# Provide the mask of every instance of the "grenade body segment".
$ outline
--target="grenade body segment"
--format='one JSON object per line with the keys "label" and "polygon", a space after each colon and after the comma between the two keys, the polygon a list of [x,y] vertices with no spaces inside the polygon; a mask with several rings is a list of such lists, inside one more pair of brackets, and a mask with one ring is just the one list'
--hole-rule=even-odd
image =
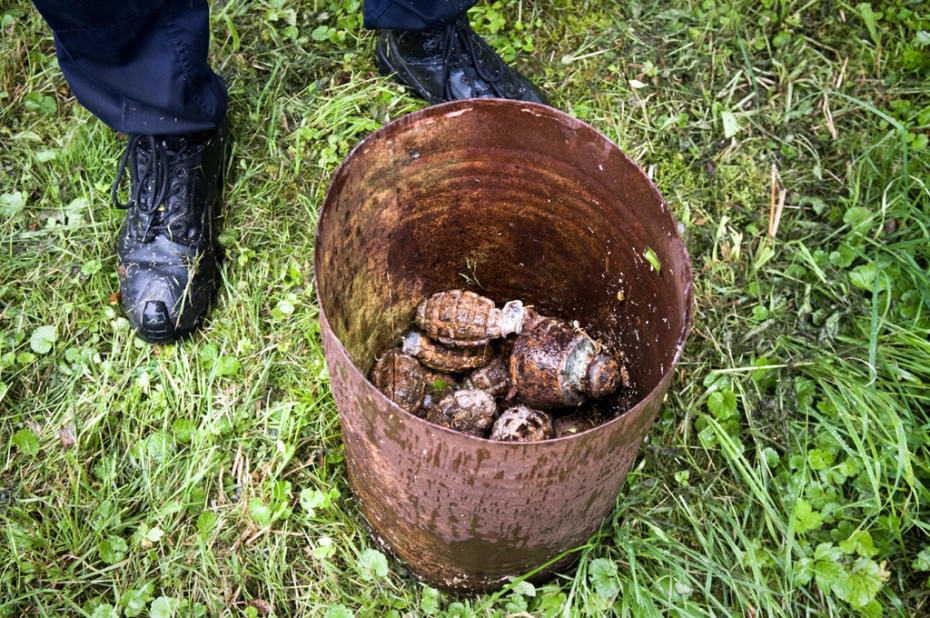
{"label": "grenade body segment", "polygon": [[454,347],[438,344],[417,331],[412,331],[403,337],[401,348],[403,353],[416,357],[425,367],[444,372],[461,372],[485,366],[492,359],[494,351],[491,345],[486,344],[467,347]]}
{"label": "grenade body segment", "polygon": [[510,372],[513,389],[522,401],[529,406],[541,409],[578,406],[585,402],[587,397],[600,397],[613,392],[620,383],[619,366],[612,356],[603,351],[598,352],[598,345],[585,334],[571,328],[563,322],[554,318],[540,317],[525,327],[520,336],[516,339],[510,362]]}
{"label": "grenade body segment", "polygon": [[496,308],[492,300],[470,291],[456,290],[450,290],[434,294],[419,305],[416,314],[416,323],[428,335],[443,344],[455,347],[464,347],[484,345],[492,339],[520,332],[526,311],[520,301],[511,301],[502,309]]}
{"label": "grenade body segment", "polygon": [[392,349],[378,359],[372,371],[371,380],[376,387],[390,399],[409,412],[416,414],[423,403],[426,383],[422,367],[416,359]]}

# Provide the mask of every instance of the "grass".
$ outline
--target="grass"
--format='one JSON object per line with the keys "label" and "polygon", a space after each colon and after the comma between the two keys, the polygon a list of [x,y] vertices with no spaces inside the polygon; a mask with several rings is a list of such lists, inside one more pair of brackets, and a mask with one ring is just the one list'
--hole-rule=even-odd
{"label": "grass", "polygon": [[[920,2],[675,1],[670,3],[482,2],[471,11],[475,27],[549,92],[555,105],[601,129],[651,173],[681,223],[695,270],[696,323],[670,395],[609,518],[581,550],[578,566],[537,587],[520,581],[500,594],[455,598],[416,582],[402,564],[376,550],[364,530],[346,482],[338,422],[323,361],[312,272],[313,225],[330,174],[355,143],[384,123],[423,105],[376,74],[371,54],[375,37],[361,29],[357,1],[233,2],[213,5],[212,63],[229,81],[235,144],[225,202],[223,284],[208,322],[191,340],[174,347],[152,347],[134,339],[110,296],[118,290],[113,244],[121,219],[108,200],[122,141],[76,104],[56,67],[51,36],[29,3],[17,0],[0,7],[0,510],[0,616],[350,615],[915,616],[930,613],[930,460],[927,443],[930,402],[930,197],[928,39],[930,14]],[[775,239],[768,236],[770,213],[784,191],[784,207]]]}

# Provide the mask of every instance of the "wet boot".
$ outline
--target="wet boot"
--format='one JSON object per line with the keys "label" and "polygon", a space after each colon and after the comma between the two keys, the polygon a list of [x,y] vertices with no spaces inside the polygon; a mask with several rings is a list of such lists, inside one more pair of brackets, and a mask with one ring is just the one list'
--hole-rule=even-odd
{"label": "wet boot", "polygon": [[376,44],[375,55],[379,70],[386,75],[393,74],[398,81],[412,89],[417,95],[433,104],[460,99],[497,97],[549,104],[545,94],[524,76],[506,64],[490,46],[472,30],[465,16],[440,29],[427,31],[382,31]]}
{"label": "wet boot", "polygon": [[[130,136],[120,164],[112,195],[114,205],[129,211],[119,234],[117,247],[120,288],[123,308],[136,334],[147,342],[159,344],[175,342],[192,332],[203,319],[219,280],[213,214],[221,192],[225,153],[229,131],[226,120],[217,129],[202,133],[178,136]],[[120,203],[117,197],[118,186],[128,164],[130,172],[131,193],[128,203]]]}

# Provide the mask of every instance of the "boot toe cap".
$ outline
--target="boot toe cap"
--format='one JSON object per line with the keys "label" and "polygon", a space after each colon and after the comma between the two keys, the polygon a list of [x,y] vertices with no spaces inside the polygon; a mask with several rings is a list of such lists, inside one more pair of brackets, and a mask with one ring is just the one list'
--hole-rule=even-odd
{"label": "boot toe cap", "polygon": [[206,312],[212,290],[209,277],[205,280],[195,276],[192,282],[186,276],[168,275],[149,269],[140,269],[134,273],[130,270],[122,283],[122,299],[125,312],[133,328],[139,337],[148,342],[160,344],[174,342],[188,335],[199,323]]}
{"label": "boot toe cap", "polygon": [[[146,301],[141,311],[129,313],[131,322],[139,337],[151,343],[161,343],[173,341],[179,338],[176,321],[172,319],[167,307],[163,301],[150,300]],[[138,320],[132,320],[134,316]]]}

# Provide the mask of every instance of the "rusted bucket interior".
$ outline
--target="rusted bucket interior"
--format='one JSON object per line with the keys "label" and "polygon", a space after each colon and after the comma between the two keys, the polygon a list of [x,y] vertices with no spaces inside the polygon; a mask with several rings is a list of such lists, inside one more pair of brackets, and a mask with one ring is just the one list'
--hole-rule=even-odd
{"label": "rusted bucket interior", "polygon": [[[352,152],[334,176],[319,220],[315,260],[327,360],[343,426],[350,478],[368,523],[377,538],[410,563],[414,572],[442,588],[474,590],[493,587],[507,575],[520,575],[586,539],[612,507],[626,471],[661,402],[691,323],[691,266],[669,210],[651,181],[619,148],[589,126],[549,107],[502,100],[472,100],[431,107],[401,118],[371,135]],[[391,403],[364,380],[377,357],[410,325],[415,306],[430,293],[453,288],[470,289],[501,303],[517,298],[546,314],[572,321],[622,355],[631,377],[631,388],[615,399],[617,408],[633,408],[610,422],[576,436],[541,443],[513,445],[460,435],[412,416]],[[456,498],[450,516],[471,519],[470,527],[441,522],[451,496]],[[424,462],[426,449],[442,454]],[[658,270],[645,258],[654,254]],[[502,492],[526,494],[503,498]]]}

